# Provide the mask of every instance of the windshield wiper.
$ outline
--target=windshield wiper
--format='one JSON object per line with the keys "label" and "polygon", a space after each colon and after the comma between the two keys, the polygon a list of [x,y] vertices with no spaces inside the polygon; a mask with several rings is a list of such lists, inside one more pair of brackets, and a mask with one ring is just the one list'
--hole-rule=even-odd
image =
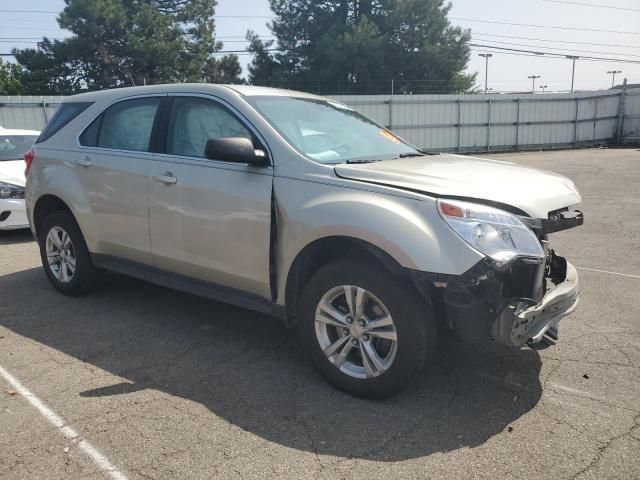
{"label": "windshield wiper", "polygon": [[355,164],[368,163],[372,163],[381,161],[382,160],[364,159],[356,160],[358,159],[355,159],[351,160],[346,160],[345,164]]}
{"label": "windshield wiper", "polygon": [[410,152],[408,153],[404,153],[400,154],[397,158],[402,159],[404,158],[421,157],[426,155],[424,153]]}

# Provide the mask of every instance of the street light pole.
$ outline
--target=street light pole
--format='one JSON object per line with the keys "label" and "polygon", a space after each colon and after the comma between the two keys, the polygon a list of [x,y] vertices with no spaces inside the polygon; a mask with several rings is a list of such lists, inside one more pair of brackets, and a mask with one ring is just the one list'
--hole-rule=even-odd
{"label": "street light pole", "polygon": [[532,79],[532,94],[535,94],[535,80],[541,77],[538,75],[532,75],[527,77],[530,79]]}
{"label": "street light pole", "polygon": [[575,70],[575,66],[576,60],[580,58],[579,56],[570,56],[570,55],[565,57],[572,60],[572,70],[571,89],[571,93],[574,93],[574,86]]}
{"label": "street light pole", "polygon": [[617,73],[622,73],[622,71],[618,70],[613,70],[611,71],[607,71],[607,74],[611,74],[612,76],[612,81],[611,88],[615,87],[614,86],[615,81],[615,77]]}
{"label": "street light pole", "polygon": [[487,94],[488,90],[488,62],[490,57],[492,57],[492,53],[482,53],[478,55],[485,58],[485,84],[484,93]]}
{"label": "street light pole", "polygon": [[548,89],[548,86],[547,85],[543,85],[543,86],[538,87],[541,88],[541,89],[544,94],[547,87]]}

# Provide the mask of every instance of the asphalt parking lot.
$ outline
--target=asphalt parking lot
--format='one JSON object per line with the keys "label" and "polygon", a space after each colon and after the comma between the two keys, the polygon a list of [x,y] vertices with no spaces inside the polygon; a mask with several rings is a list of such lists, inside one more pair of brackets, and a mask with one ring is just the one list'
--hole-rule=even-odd
{"label": "asphalt parking lot", "polygon": [[[322,479],[461,478],[640,479],[640,149],[602,149],[492,155],[496,158],[557,171],[575,180],[584,197],[585,226],[552,236],[552,245],[579,268],[582,294],[579,310],[561,323],[559,344],[540,352],[527,349],[516,352],[497,346],[469,346],[449,341],[440,348],[435,365],[407,391],[392,400],[377,402],[354,399],[331,388],[309,365],[294,333],[269,317],[117,276],[102,289],[85,298],[66,298],[53,291],[40,268],[36,245],[28,232],[0,233],[0,368],[20,382],[32,395],[17,389],[0,376],[0,479],[81,479],[104,478],[156,479],[315,478]],[[33,404],[39,402],[70,429],[62,431]],[[100,452],[108,467],[92,462],[87,445]]]}

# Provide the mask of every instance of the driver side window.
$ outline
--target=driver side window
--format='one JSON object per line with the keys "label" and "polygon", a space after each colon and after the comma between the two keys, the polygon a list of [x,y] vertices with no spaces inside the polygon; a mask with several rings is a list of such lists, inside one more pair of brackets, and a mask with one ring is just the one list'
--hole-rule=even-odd
{"label": "driver side window", "polygon": [[244,137],[252,140],[252,134],[229,110],[213,101],[202,98],[192,97],[176,97],[174,100],[169,122],[166,153],[175,155],[205,158],[205,149],[208,140],[214,139],[236,137]]}

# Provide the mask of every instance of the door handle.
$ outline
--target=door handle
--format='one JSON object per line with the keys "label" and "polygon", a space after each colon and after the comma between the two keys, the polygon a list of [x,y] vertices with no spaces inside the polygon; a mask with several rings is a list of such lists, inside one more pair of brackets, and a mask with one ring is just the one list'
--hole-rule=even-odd
{"label": "door handle", "polygon": [[65,161],[63,162],[65,166],[72,167],[81,166],[85,168],[90,166],[93,164],[92,163],[89,157],[85,157],[85,159],[72,161]]}
{"label": "door handle", "polygon": [[90,167],[92,164],[90,157],[87,156],[83,158],[85,159],[80,159],[76,161],[76,164],[83,167]]}
{"label": "door handle", "polygon": [[171,172],[167,172],[163,175],[153,174],[152,176],[153,180],[166,184],[175,184],[177,183],[177,179]]}

